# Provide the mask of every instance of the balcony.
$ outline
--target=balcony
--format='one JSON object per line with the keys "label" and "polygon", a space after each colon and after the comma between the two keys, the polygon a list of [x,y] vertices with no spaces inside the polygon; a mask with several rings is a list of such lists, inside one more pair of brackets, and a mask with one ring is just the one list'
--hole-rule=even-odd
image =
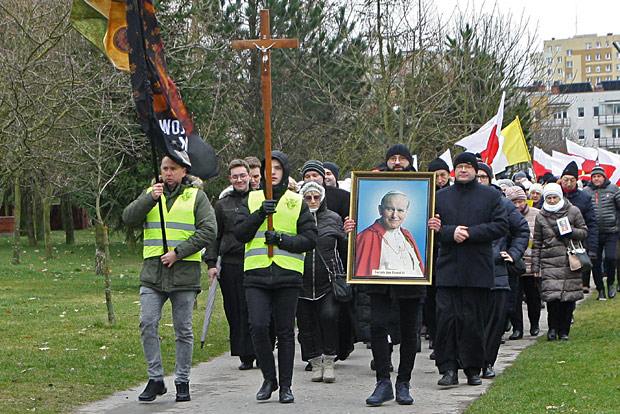
{"label": "balcony", "polygon": [[599,115],[598,118],[598,124],[601,125],[606,125],[611,126],[620,125],[620,114],[611,114],[609,115]]}
{"label": "balcony", "polygon": [[569,118],[559,118],[557,119],[544,119],[540,121],[540,124],[542,128],[569,128],[571,123]]}
{"label": "balcony", "polygon": [[602,137],[598,139],[599,145],[600,148],[607,149],[607,150],[614,149],[620,149],[620,138]]}

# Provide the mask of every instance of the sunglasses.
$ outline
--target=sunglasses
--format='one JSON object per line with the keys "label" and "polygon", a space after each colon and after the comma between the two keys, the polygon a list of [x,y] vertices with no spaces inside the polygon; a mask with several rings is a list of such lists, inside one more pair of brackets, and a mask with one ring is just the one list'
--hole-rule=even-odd
{"label": "sunglasses", "polygon": [[307,201],[320,201],[320,195],[307,195],[303,198]]}

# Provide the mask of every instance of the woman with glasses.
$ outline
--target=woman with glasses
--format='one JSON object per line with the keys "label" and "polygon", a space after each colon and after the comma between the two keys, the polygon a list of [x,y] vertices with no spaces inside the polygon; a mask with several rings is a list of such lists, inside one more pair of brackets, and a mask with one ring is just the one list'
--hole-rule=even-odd
{"label": "woman with glasses", "polygon": [[[304,347],[304,352],[308,357],[313,371],[312,382],[335,382],[334,364],[339,344],[338,316],[340,311],[340,303],[334,298],[332,290],[331,279],[335,273],[342,273],[347,252],[347,238],[343,230],[343,222],[339,215],[326,208],[325,197],[325,189],[318,183],[310,181],[304,184],[300,192],[314,217],[318,230],[318,238],[316,248],[306,254],[304,265],[303,282],[298,303],[297,314],[297,322],[300,340]],[[320,336],[316,336],[316,332],[320,332]]]}

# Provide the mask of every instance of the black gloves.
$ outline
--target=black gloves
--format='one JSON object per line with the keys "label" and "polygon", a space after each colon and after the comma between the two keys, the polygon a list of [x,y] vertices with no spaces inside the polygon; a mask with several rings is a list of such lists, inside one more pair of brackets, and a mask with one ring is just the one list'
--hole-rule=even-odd
{"label": "black gloves", "polygon": [[266,244],[279,246],[282,240],[282,234],[272,230],[269,230],[265,232],[265,240]]}
{"label": "black gloves", "polygon": [[259,210],[259,215],[260,213],[261,217],[265,217],[269,214],[274,214],[276,211],[277,200],[268,199],[263,201],[262,205]]}

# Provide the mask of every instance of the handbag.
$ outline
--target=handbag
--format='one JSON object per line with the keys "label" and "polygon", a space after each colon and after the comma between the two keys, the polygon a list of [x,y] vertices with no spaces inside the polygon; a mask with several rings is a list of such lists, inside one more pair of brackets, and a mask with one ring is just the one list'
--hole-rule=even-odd
{"label": "handbag", "polygon": [[567,253],[569,261],[569,264],[571,271],[590,272],[592,268],[592,263],[590,258],[588,255],[586,249],[582,245],[579,240],[576,247],[572,240],[570,240],[570,246],[567,246]]}
{"label": "handbag", "polygon": [[336,251],[336,259],[335,272],[330,268],[322,256],[318,248],[317,247],[316,252],[327,269],[332,288],[332,291],[335,299],[340,302],[350,302],[353,298],[353,293],[352,286],[347,283],[346,273],[344,273],[342,264],[338,257],[338,253]]}

